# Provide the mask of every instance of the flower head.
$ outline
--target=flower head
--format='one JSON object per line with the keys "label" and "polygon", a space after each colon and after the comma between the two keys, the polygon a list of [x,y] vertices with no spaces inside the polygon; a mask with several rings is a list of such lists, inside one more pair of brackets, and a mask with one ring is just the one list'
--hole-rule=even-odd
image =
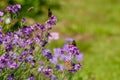
{"label": "flower head", "polygon": [[52,40],[58,40],[59,38],[59,33],[55,32],[51,32],[49,38],[50,42]]}
{"label": "flower head", "polygon": [[16,13],[21,9],[21,5],[19,4],[15,4],[17,5],[11,5],[6,8],[6,12],[9,12]]}
{"label": "flower head", "polygon": [[4,12],[0,11],[0,17],[4,16]]}
{"label": "flower head", "polygon": [[32,73],[29,78],[26,80],[35,80],[34,77],[34,75]]}

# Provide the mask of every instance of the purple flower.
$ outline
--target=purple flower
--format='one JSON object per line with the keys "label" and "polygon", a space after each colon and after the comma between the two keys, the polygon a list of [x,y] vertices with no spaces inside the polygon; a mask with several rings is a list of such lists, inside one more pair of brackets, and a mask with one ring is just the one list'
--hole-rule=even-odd
{"label": "purple flower", "polygon": [[71,38],[66,38],[65,40],[68,42],[72,42],[74,40]]}
{"label": "purple flower", "polygon": [[76,70],[74,69],[71,69],[67,71],[71,72],[76,72]]}
{"label": "purple flower", "polygon": [[47,24],[46,23],[45,28],[50,29],[51,29],[51,25],[49,24]]}
{"label": "purple flower", "polygon": [[37,36],[36,38],[33,39],[38,43],[40,42],[40,40]]}
{"label": "purple flower", "polygon": [[3,58],[5,57],[0,57],[0,68],[4,68],[4,67],[6,63],[6,62]]}
{"label": "purple flower", "polygon": [[0,22],[3,23],[3,21],[4,20],[0,19]]}
{"label": "purple flower", "polygon": [[48,21],[47,20],[46,24],[55,25],[57,21],[57,19],[53,14]]}
{"label": "purple flower", "polygon": [[19,4],[14,5],[19,9],[21,9],[21,5]]}
{"label": "purple flower", "polygon": [[26,44],[28,45],[32,43],[31,40],[27,39],[29,40],[26,40]]}
{"label": "purple flower", "polygon": [[74,58],[72,57],[74,56],[70,55],[61,54],[60,57],[61,60],[65,62],[66,61],[70,61]]}
{"label": "purple flower", "polygon": [[78,48],[75,46],[71,44],[66,44],[63,46],[63,50],[69,54],[76,55],[77,55],[81,54]]}
{"label": "purple flower", "polygon": [[37,23],[36,22],[35,27],[39,30],[45,31],[45,26],[42,24]]}
{"label": "purple flower", "polygon": [[78,70],[81,68],[81,64],[74,64],[73,67],[73,69]]}
{"label": "purple flower", "polygon": [[45,26],[42,24],[38,27],[40,27],[40,29],[44,31],[45,30]]}
{"label": "purple flower", "polygon": [[57,19],[54,15],[52,15],[49,20],[46,21],[46,23],[45,27],[49,29],[51,29],[52,24],[53,25],[56,25]]}
{"label": "purple flower", "polygon": [[60,67],[59,65],[58,65],[56,65],[56,69],[58,69],[59,71]]}
{"label": "purple flower", "polygon": [[17,56],[16,53],[10,52],[9,51],[9,56],[10,58],[15,60],[16,58],[17,60]]}
{"label": "purple flower", "polygon": [[11,5],[6,8],[6,12],[12,12],[12,5]]}
{"label": "purple flower", "polygon": [[51,34],[50,32],[49,41],[54,40],[58,40],[59,38],[59,33],[55,32],[52,32]]}
{"label": "purple flower", "polygon": [[10,68],[14,69],[18,67],[18,64],[15,62],[9,62],[11,61],[7,62],[7,68],[9,69]]}
{"label": "purple flower", "polygon": [[53,57],[50,50],[45,49],[45,50],[42,51],[43,55],[44,57],[45,55],[48,59],[52,59]]}
{"label": "purple flower", "polygon": [[81,64],[72,64],[72,69],[67,70],[70,72],[74,72],[78,71],[81,67]]}
{"label": "purple flower", "polygon": [[35,80],[34,77],[34,75],[32,73],[31,76],[26,80]]}
{"label": "purple flower", "polygon": [[2,44],[3,40],[2,28],[0,25],[0,44]]}
{"label": "purple flower", "polygon": [[1,10],[0,13],[0,17],[4,16],[4,14]]}
{"label": "purple flower", "polygon": [[64,44],[63,48],[61,49],[64,51],[68,53],[69,53],[69,44]]}
{"label": "purple flower", "polygon": [[57,20],[56,16],[52,15],[51,18],[52,21],[56,22]]}
{"label": "purple flower", "polygon": [[39,62],[40,66],[44,66],[44,62],[42,61]]}
{"label": "purple flower", "polygon": [[8,76],[8,80],[13,80],[13,77],[10,73]]}
{"label": "purple flower", "polygon": [[64,66],[62,65],[58,65],[57,63],[56,68],[58,70],[63,71],[64,70]]}
{"label": "purple flower", "polygon": [[6,12],[9,12],[16,13],[21,9],[21,5],[19,4],[15,4],[17,5],[11,5],[6,8]]}
{"label": "purple flower", "polygon": [[43,47],[48,43],[47,40],[42,40],[41,43],[42,41],[41,46]]}
{"label": "purple flower", "polygon": [[2,43],[2,38],[0,38],[0,46]]}
{"label": "purple flower", "polygon": [[34,57],[31,55],[30,55],[26,58],[28,61],[29,62],[33,62]]}
{"label": "purple flower", "polygon": [[56,57],[52,57],[52,59],[50,59],[50,62],[54,64],[57,64],[58,60]]}
{"label": "purple flower", "polygon": [[26,20],[26,18],[22,18],[22,22],[23,24]]}
{"label": "purple flower", "polygon": [[54,75],[52,75],[51,78],[51,80],[56,80],[56,76]]}
{"label": "purple flower", "polygon": [[9,44],[7,45],[5,50],[8,51],[12,50],[13,48],[12,44]]}
{"label": "purple flower", "polygon": [[14,69],[18,67],[18,64],[15,62],[11,61],[12,57],[10,60],[11,55],[10,57],[9,53],[5,54],[3,54],[0,58],[0,67],[3,68],[8,68],[6,69],[13,68]]}
{"label": "purple flower", "polygon": [[27,26],[23,26],[22,31],[22,32],[26,38],[29,38],[31,34],[33,31],[34,30],[30,28],[32,27]]}
{"label": "purple flower", "polygon": [[61,49],[59,48],[55,48],[54,51],[54,55],[57,59],[59,57],[61,53]]}
{"label": "purple flower", "polygon": [[43,72],[45,74],[46,78],[50,78],[50,77],[53,72],[52,68],[48,66],[47,68],[43,68],[41,72]]}
{"label": "purple flower", "polygon": [[79,53],[81,54],[76,55],[76,61],[81,61],[83,57],[83,54]]}
{"label": "purple flower", "polygon": [[2,69],[0,69],[0,73],[2,73]]}

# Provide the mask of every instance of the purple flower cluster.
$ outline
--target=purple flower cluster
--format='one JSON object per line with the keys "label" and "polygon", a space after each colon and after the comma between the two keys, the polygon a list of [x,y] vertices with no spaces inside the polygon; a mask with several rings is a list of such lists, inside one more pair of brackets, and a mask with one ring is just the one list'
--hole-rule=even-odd
{"label": "purple flower cluster", "polygon": [[51,29],[51,25],[55,25],[57,20],[57,18],[53,15],[52,15],[49,20],[46,21],[46,28]]}
{"label": "purple flower cluster", "polygon": [[[73,72],[77,72],[81,67],[80,61],[82,60],[82,55],[79,50],[76,46],[77,45],[73,44],[74,40],[70,39],[66,41],[68,42],[61,48],[55,48],[52,53],[52,51],[48,49],[46,49],[46,45],[50,36],[50,30],[51,30],[53,25],[56,25],[57,19],[54,15],[51,15],[47,21],[46,20],[45,24],[36,23],[32,25],[23,25],[16,31],[11,32],[3,33],[3,30],[2,30],[4,26],[2,25],[0,25],[0,49],[2,50],[0,55],[0,72],[3,73],[7,72],[8,73],[2,75],[8,75],[8,80],[16,79],[20,77],[15,77],[16,75],[14,74],[21,71],[17,71],[23,69],[27,72],[31,70],[33,69],[34,70],[38,69],[39,70],[35,72],[40,74],[44,75],[45,78],[48,78],[52,80],[56,80],[57,78],[55,70],[60,71],[62,71],[64,74],[64,71]],[[16,13],[21,9],[21,5],[17,4],[16,5],[12,5],[7,7],[6,10],[8,12]],[[26,76],[27,80],[35,80],[35,76],[34,72],[31,71],[31,74],[29,78],[27,77]],[[4,14],[1,10],[0,12],[0,16],[4,16]],[[26,21],[24,17],[21,21],[22,21],[23,24]],[[8,71],[11,70],[10,72]],[[22,71],[21,74],[22,76]],[[40,61],[40,65],[39,63]],[[22,78],[20,79],[22,80]]]}
{"label": "purple flower cluster", "polygon": [[9,12],[16,13],[21,9],[21,5],[19,4],[15,4],[17,5],[11,5],[6,8],[6,12]]}
{"label": "purple flower cluster", "polygon": [[[40,38],[44,36],[43,35],[41,36],[39,32],[39,31],[43,31],[43,28],[46,33],[47,28],[44,25],[36,23],[37,24],[35,24],[31,26],[23,26],[22,28],[15,32],[9,32],[5,34],[2,33],[2,29],[0,26],[0,42],[3,47],[4,45],[5,51],[5,52],[0,58],[1,62],[0,66],[1,65],[2,68],[3,66],[3,62],[5,66],[5,64],[6,64],[9,66],[11,65],[12,67],[12,64],[14,64],[15,66],[15,63],[12,63],[11,64],[9,63],[10,64],[6,63],[7,62],[11,60],[8,59],[7,58],[11,57],[11,55],[9,55],[9,53],[14,53],[14,49],[21,49],[19,48],[23,49],[17,58],[16,62],[17,61],[23,62],[21,61],[30,62],[28,63],[32,62],[31,63],[35,62],[33,60],[33,52],[35,48],[34,44],[35,46],[35,44],[39,44],[40,47],[43,47],[43,44],[45,47],[46,43],[45,41],[48,41],[43,38]],[[3,55],[6,53],[8,55],[7,57]],[[17,57],[14,54],[13,55],[13,57]],[[49,54],[48,57],[50,58]],[[35,32],[38,31],[38,33]],[[45,32],[41,32],[43,33]],[[7,59],[7,60],[7,61],[5,60]]]}
{"label": "purple flower cluster", "polygon": [[52,80],[56,80],[56,76],[54,75],[52,67],[48,66],[49,67],[44,67],[44,65],[42,65],[42,66],[38,68],[38,71],[42,74],[47,78],[50,78]]}
{"label": "purple flower cluster", "polygon": [[[14,69],[18,67],[19,66],[15,61],[14,63],[14,58],[11,58],[13,57],[9,55],[11,54],[3,54],[0,58],[0,68],[8,69],[13,68]],[[12,59],[13,59],[13,60],[12,61]]]}
{"label": "purple flower cluster", "polygon": [[[56,68],[59,70],[63,70],[66,69],[71,72],[75,72],[79,70],[81,68],[81,64],[79,63],[74,64],[76,63],[74,62],[80,62],[81,61],[83,56],[80,52],[77,47],[72,44],[71,43],[73,42],[68,42],[70,43],[66,43],[62,48],[55,48],[54,50],[54,54],[52,57],[50,50],[45,49],[47,50],[43,50],[43,55],[47,57],[46,58],[50,60],[50,62],[54,64],[55,66],[56,64]],[[62,64],[58,63],[61,62],[62,62]]]}

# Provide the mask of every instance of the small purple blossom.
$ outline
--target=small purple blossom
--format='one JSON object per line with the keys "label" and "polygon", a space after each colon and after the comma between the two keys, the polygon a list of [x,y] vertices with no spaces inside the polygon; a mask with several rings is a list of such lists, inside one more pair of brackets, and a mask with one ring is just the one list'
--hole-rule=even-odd
{"label": "small purple blossom", "polygon": [[41,43],[42,41],[41,46],[43,47],[49,42],[46,40],[42,40]]}
{"label": "small purple blossom", "polygon": [[49,41],[54,40],[58,40],[59,38],[59,33],[55,32],[52,32],[51,34],[50,32]]}
{"label": "small purple blossom", "polygon": [[65,40],[68,42],[72,42],[74,40],[71,38],[66,38]]}
{"label": "small purple blossom", "polygon": [[57,80],[55,75],[52,75],[51,78],[51,80]]}
{"label": "small purple blossom", "polygon": [[16,7],[19,9],[21,9],[21,5],[20,4],[16,4]]}
{"label": "small purple blossom", "polygon": [[8,51],[12,50],[13,48],[12,44],[9,44],[7,45],[5,50]]}
{"label": "small purple blossom", "polygon": [[26,18],[22,18],[22,22],[23,24],[26,20]]}
{"label": "small purple blossom", "polygon": [[35,80],[34,75],[32,73],[29,78],[26,80]]}
{"label": "small purple blossom", "polygon": [[33,26],[37,27],[35,28],[39,30],[45,31],[45,26],[42,24],[37,23]]}
{"label": "small purple blossom", "polygon": [[47,20],[46,24],[55,25],[57,20],[57,19],[53,14],[48,21]]}
{"label": "small purple blossom", "polygon": [[4,16],[4,12],[0,11],[0,17]]}
{"label": "small purple blossom", "polygon": [[26,44],[28,45],[32,43],[31,40],[26,40]]}
{"label": "small purple blossom", "polygon": [[51,77],[53,73],[53,69],[52,68],[48,66],[47,68],[42,68],[41,72],[44,73],[45,77],[47,78],[51,78]]}
{"label": "small purple blossom", "polygon": [[43,56],[46,56],[48,60],[49,59],[52,59],[53,57],[51,53],[51,51],[46,49],[47,50],[43,50],[42,54],[43,52]]}
{"label": "small purple blossom", "polygon": [[0,19],[0,22],[3,23],[3,21],[4,20]]}
{"label": "small purple blossom", "polygon": [[10,68],[14,69],[18,67],[19,65],[15,62],[8,62],[7,65],[8,65],[7,68],[9,69]]}
{"label": "small purple blossom", "polygon": [[83,54],[80,54],[76,55],[76,61],[82,61],[83,57]]}
{"label": "small purple blossom", "polygon": [[81,64],[72,64],[72,69],[68,70],[70,72],[74,72],[78,71],[81,67]]}
{"label": "small purple blossom", "polygon": [[56,68],[58,70],[63,71],[65,67],[62,65],[58,65],[57,63]]}
{"label": "small purple blossom", "polygon": [[8,76],[8,80],[13,80],[13,77],[10,73]]}
{"label": "small purple blossom", "polygon": [[50,62],[54,64],[57,64],[58,63],[58,59],[55,57],[51,57]]}
{"label": "small purple blossom", "polygon": [[2,73],[2,69],[0,69],[0,73]]}

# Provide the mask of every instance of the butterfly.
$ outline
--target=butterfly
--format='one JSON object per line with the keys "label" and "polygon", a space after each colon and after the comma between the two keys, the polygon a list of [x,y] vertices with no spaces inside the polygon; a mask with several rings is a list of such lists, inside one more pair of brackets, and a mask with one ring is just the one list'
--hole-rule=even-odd
{"label": "butterfly", "polygon": [[28,12],[32,11],[34,7],[31,7],[27,9],[27,13]]}
{"label": "butterfly", "polygon": [[52,15],[52,13],[49,7],[48,12],[48,17],[51,17]]}
{"label": "butterfly", "polygon": [[72,45],[76,46],[76,43],[74,39],[72,42]]}
{"label": "butterfly", "polygon": [[65,63],[64,63],[67,68],[70,69],[71,69],[71,62],[69,61],[65,61]]}

